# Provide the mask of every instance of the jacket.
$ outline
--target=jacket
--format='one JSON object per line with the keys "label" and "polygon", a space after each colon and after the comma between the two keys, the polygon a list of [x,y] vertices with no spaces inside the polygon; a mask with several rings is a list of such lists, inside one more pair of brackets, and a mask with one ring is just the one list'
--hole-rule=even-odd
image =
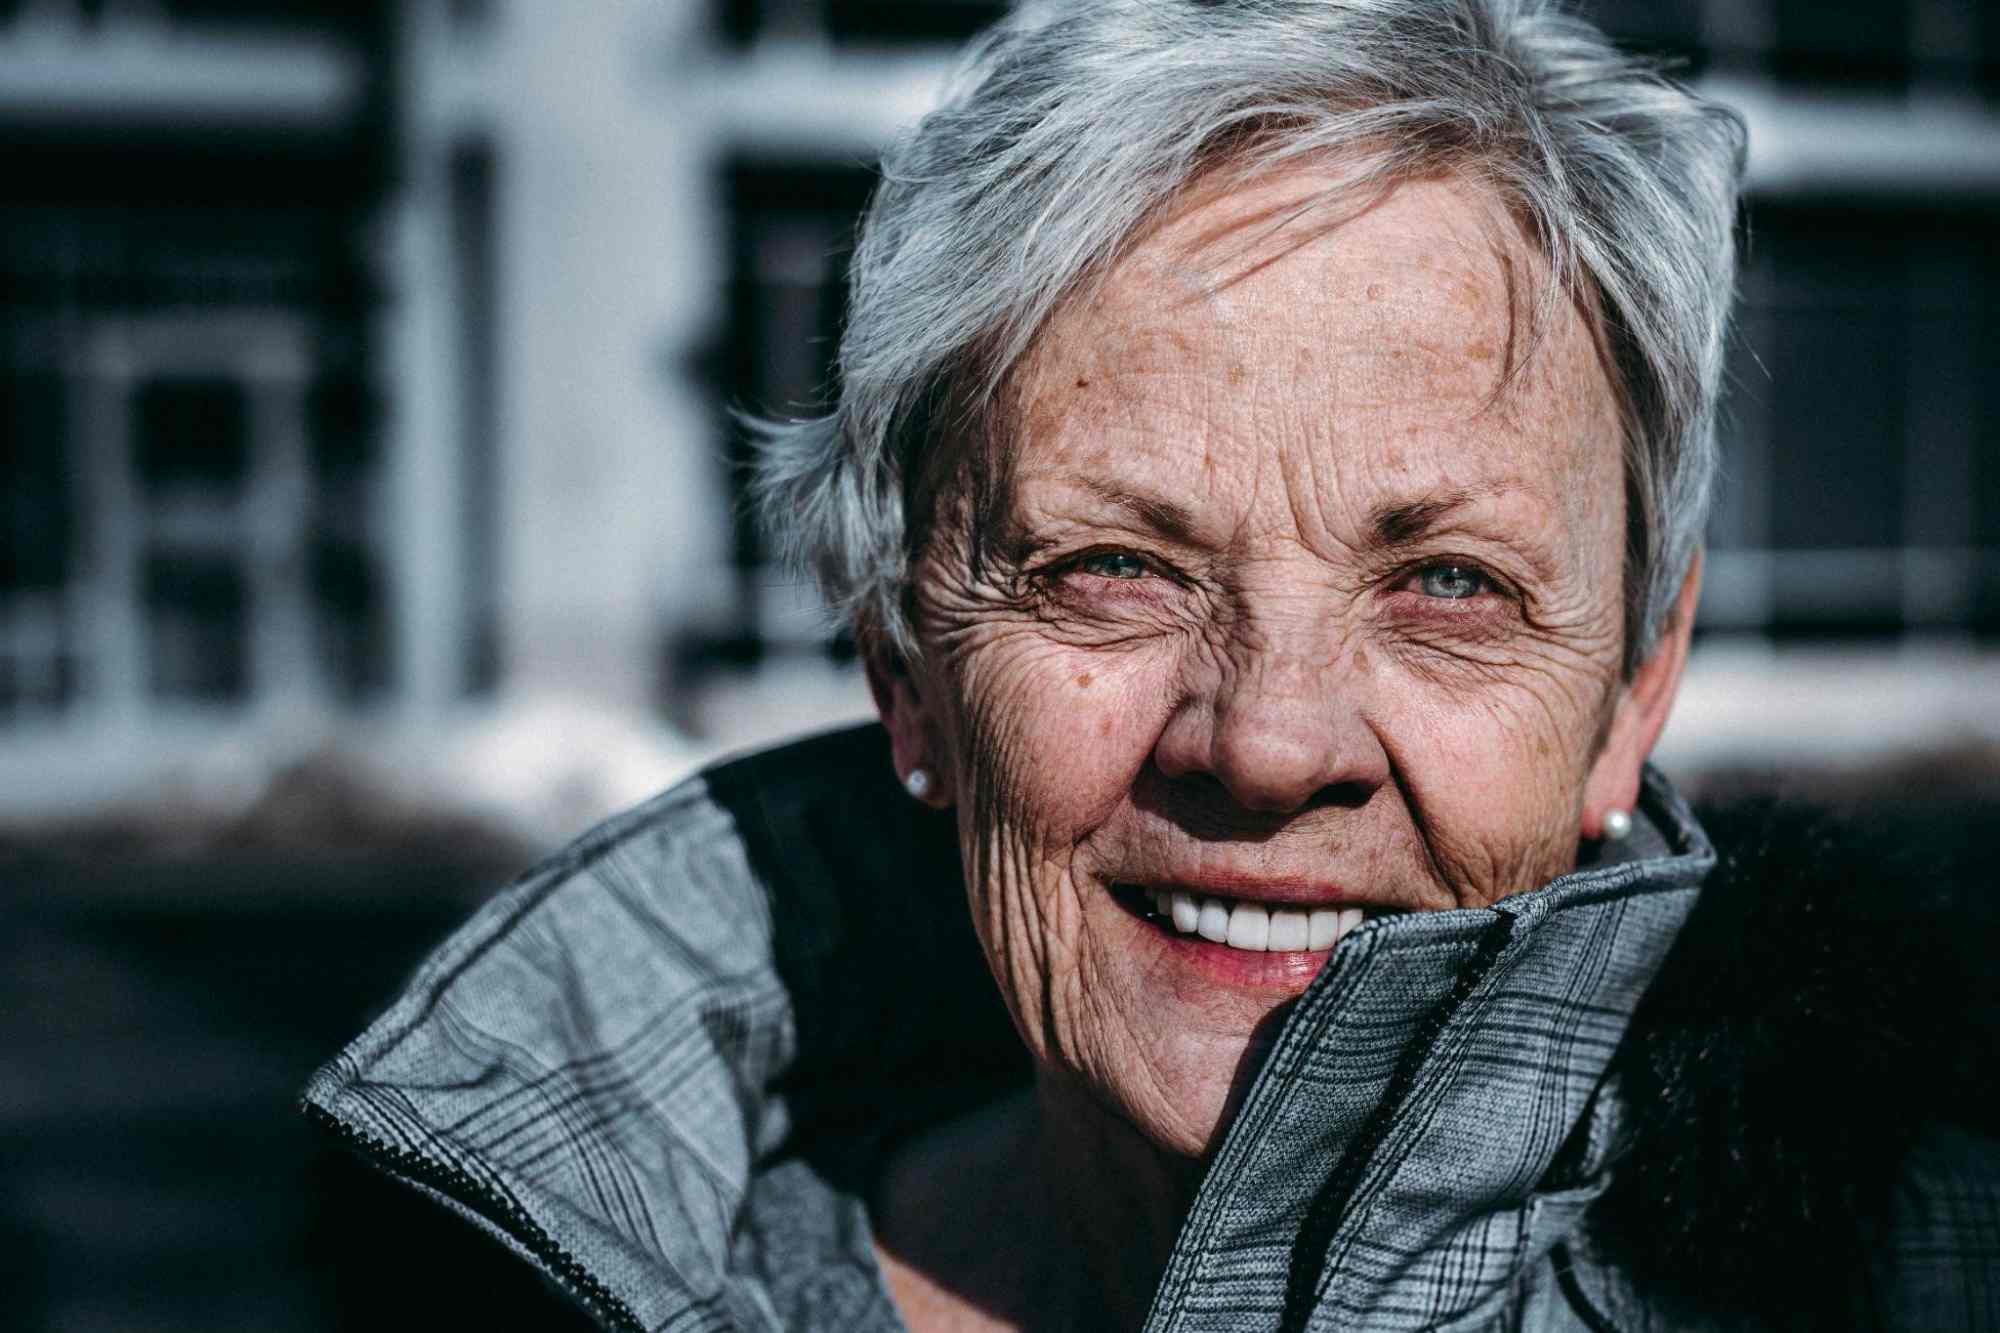
{"label": "jacket", "polygon": [[[1484,908],[1382,917],[1349,936],[1295,1006],[1207,1171],[1157,1292],[1146,1333],[1340,1329],[1561,1330],[1851,1326],[2000,1329],[2000,1157],[1990,1136],[1990,1068],[1949,956],[1905,944],[1880,883],[1813,825],[1765,811],[1736,818],[1724,857],[1661,776],[1650,772],[1624,853]],[[591,833],[496,897],[436,952],[379,1020],[313,1077],[304,1113],[370,1162],[493,1236],[610,1329],[901,1329],[874,1258],[865,1202],[886,1153],[918,1127],[994,1097],[1029,1074],[964,912],[953,823],[897,790],[880,728],[864,726],[715,767]]]}

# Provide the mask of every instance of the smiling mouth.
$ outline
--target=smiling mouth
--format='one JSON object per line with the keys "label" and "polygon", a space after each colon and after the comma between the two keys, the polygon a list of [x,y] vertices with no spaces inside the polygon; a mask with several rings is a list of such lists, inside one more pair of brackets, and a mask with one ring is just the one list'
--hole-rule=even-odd
{"label": "smiling mouth", "polygon": [[1274,907],[1250,901],[1181,890],[1120,884],[1112,889],[1131,909],[1173,934],[1193,936],[1243,952],[1264,953],[1326,952],[1373,914],[1361,907],[1335,908]]}

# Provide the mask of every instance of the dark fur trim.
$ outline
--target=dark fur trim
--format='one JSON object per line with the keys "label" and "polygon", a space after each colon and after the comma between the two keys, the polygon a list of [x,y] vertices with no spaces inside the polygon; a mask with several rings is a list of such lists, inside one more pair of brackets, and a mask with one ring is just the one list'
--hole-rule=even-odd
{"label": "dark fur trim", "polygon": [[1593,1245],[1628,1274],[1651,1303],[1692,1318],[1793,1328],[1860,1327],[1870,1323],[1869,1262],[1906,1149],[1927,1121],[1991,1116],[1987,1021],[1972,983],[1992,941],[1993,895],[1979,893],[1970,874],[1910,853],[1908,831],[1868,830],[1765,801],[1702,816],[1722,857],[1611,1068],[1632,1110],[1624,1151],[1590,1223]]}

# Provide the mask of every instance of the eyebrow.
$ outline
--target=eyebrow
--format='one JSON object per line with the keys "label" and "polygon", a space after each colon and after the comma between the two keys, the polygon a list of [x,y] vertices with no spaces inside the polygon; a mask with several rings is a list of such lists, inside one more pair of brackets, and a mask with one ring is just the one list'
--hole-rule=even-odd
{"label": "eyebrow", "polygon": [[1371,515],[1371,528],[1381,544],[1389,546],[1403,545],[1423,537],[1456,512],[1484,499],[1507,493],[1515,488],[1504,483],[1444,491],[1410,500],[1393,502],[1377,507]]}
{"label": "eyebrow", "polygon": [[[1482,500],[1509,494],[1520,488],[1506,481],[1444,490],[1408,499],[1391,501],[1376,507],[1370,514],[1370,529],[1381,545],[1394,547],[1419,540],[1459,512]],[[1183,544],[1196,545],[1200,540],[1200,525],[1192,509],[1174,500],[1134,491],[1094,478],[1083,483],[1092,496],[1125,512],[1161,534]]]}
{"label": "eyebrow", "polygon": [[1199,525],[1191,509],[1174,501],[1162,497],[1137,493],[1098,480],[1089,480],[1084,484],[1093,496],[1124,511],[1164,535],[1184,544],[1195,544],[1198,538]]}

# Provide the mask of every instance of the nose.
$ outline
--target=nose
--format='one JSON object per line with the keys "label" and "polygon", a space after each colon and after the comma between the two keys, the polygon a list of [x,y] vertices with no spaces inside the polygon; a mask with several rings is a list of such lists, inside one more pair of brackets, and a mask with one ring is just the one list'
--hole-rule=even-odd
{"label": "nose", "polygon": [[1174,714],[1155,745],[1155,764],[1169,779],[1204,775],[1215,779],[1239,806],[1253,811],[1290,813],[1315,804],[1363,805],[1389,778],[1389,757],[1363,711],[1364,682],[1350,655],[1287,651],[1267,646],[1236,651],[1209,690],[1199,692]]}

